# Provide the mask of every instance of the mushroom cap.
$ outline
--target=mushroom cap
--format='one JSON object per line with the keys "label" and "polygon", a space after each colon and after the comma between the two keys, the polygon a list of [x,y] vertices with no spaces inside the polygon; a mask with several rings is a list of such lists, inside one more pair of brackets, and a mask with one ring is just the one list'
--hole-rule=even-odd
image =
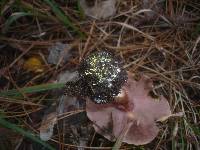
{"label": "mushroom cap", "polygon": [[90,120],[94,123],[94,127],[97,132],[102,135],[106,138],[112,141],[116,140],[120,136],[122,131],[127,125],[131,120],[131,125],[128,130],[127,135],[126,133],[122,141],[129,144],[140,145],[146,144],[150,142],[158,135],[159,129],[156,125],[156,120],[157,120],[163,117],[171,114],[170,106],[167,100],[162,96],[158,99],[155,99],[150,96],[149,93],[152,89],[152,82],[148,77],[142,76],[140,80],[136,81],[129,75],[128,82],[121,88],[125,93],[124,99],[128,101],[129,108],[128,111],[121,109],[117,106],[122,104],[113,104],[115,103],[100,105],[96,104],[89,100],[87,100],[86,107],[87,115]]}
{"label": "mushroom cap", "polygon": [[[85,58],[80,64],[78,71],[80,76],[80,80],[84,88],[82,93],[87,93],[86,97],[88,97],[96,103],[106,103],[110,102],[114,100],[114,96],[118,95],[122,86],[123,86],[127,79],[127,73],[123,68],[122,60],[119,58],[113,57],[115,56],[111,53],[106,51],[96,51]],[[84,90],[87,89],[87,91]]]}

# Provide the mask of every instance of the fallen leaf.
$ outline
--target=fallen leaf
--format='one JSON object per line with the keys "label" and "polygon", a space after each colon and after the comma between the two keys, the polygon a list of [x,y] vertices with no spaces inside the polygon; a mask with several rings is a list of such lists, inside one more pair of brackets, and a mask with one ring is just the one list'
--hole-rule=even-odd
{"label": "fallen leaf", "polygon": [[[48,141],[52,137],[54,129],[55,124],[57,124],[58,118],[58,116],[63,114],[65,112],[72,111],[70,110],[73,106],[75,108],[77,101],[78,100],[74,97],[72,97],[65,95],[60,95],[58,99],[58,106],[55,101],[55,103],[54,103],[47,109],[45,114],[42,120],[42,121],[39,131],[40,129],[40,138],[44,141]],[[77,78],[77,72],[74,72],[66,71],[58,75],[56,82],[59,83],[63,83],[67,82],[72,81],[76,78]],[[57,95],[61,94],[59,90],[55,90],[53,93]]]}
{"label": "fallen leaf", "polygon": [[44,65],[42,64],[42,60],[38,57],[36,56],[35,56],[28,58],[24,63],[23,68],[24,66],[24,69],[29,71],[36,72],[37,73],[45,71],[44,70]]}
{"label": "fallen leaf", "polygon": [[47,141],[51,138],[53,134],[53,130],[54,126],[57,122],[57,116],[56,111],[54,112],[52,112],[44,116],[44,117],[41,124],[40,131],[40,137],[43,141]]}
{"label": "fallen leaf", "polygon": [[56,43],[48,49],[49,51],[49,55],[47,61],[48,59],[48,63],[58,65],[56,64],[61,65],[63,63],[65,63],[71,55],[69,52],[70,46],[67,44],[65,44],[58,42]]}
{"label": "fallen leaf", "polygon": [[88,0],[90,1],[86,0],[80,0],[80,5],[84,11],[85,15],[89,16],[96,19],[105,19],[112,16],[116,13],[116,0]]}

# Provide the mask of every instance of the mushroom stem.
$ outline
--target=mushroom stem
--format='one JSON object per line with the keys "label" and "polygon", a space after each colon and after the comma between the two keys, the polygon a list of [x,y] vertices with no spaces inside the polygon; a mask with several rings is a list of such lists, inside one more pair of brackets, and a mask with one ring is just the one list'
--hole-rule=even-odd
{"label": "mushroom stem", "polygon": [[130,102],[128,98],[128,95],[126,90],[122,88],[120,94],[119,92],[118,96],[115,97],[115,101],[113,102],[116,108],[118,108],[118,109],[123,111],[128,112],[132,110],[133,110],[134,105],[132,105],[134,104]]}

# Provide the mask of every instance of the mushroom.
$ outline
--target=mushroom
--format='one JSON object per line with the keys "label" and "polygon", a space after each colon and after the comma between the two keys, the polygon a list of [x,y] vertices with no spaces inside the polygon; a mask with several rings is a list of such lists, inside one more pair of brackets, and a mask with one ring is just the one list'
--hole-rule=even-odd
{"label": "mushroom", "polygon": [[89,100],[87,100],[86,106],[87,116],[94,124],[95,131],[102,135],[109,140],[114,141],[119,137],[124,134],[122,141],[129,144],[140,145],[146,144],[150,142],[158,135],[159,129],[156,125],[156,121],[163,117],[171,115],[170,107],[168,101],[162,96],[158,99],[152,98],[149,94],[152,89],[152,81],[148,78],[144,76],[138,81],[135,81],[131,75],[129,75],[128,81],[122,88],[122,92],[119,96],[115,97],[115,102],[110,104],[98,105]]}
{"label": "mushroom", "polygon": [[[150,142],[158,135],[159,129],[156,125],[156,121],[166,116],[169,116],[171,113],[170,107],[168,101],[162,96],[156,99],[151,96],[150,93],[153,89],[152,80],[146,76],[142,76],[139,81],[134,80],[133,76],[129,73],[123,69],[122,59],[114,57],[114,55],[106,51],[99,51],[91,54],[82,61],[78,69],[79,77],[76,82],[72,83],[67,83],[66,85],[68,93],[73,94],[78,94],[87,98],[86,105],[86,110],[88,118],[93,122],[94,130],[109,140],[114,141],[120,138],[125,142],[129,144],[140,145],[146,144]],[[74,87],[74,91],[72,87]]]}
{"label": "mushroom", "polygon": [[68,95],[72,95],[76,96],[79,95],[83,97],[87,97],[97,104],[110,103],[114,101],[114,97],[118,95],[123,84],[126,82],[127,78],[127,73],[123,68],[123,64],[121,59],[119,58],[115,58],[113,54],[111,52],[105,51],[96,51],[84,59],[83,60],[80,64],[78,71],[79,76],[75,82],[67,82],[66,85],[66,92]]}

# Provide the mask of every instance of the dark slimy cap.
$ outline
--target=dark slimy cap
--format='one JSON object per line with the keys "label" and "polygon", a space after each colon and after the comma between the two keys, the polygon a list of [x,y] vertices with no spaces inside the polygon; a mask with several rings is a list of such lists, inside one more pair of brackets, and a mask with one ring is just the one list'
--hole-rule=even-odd
{"label": "dark slimy cap", "polygon": [[126,81],[127,79],[127,73],[123,68],[122,60],[119,58],[113,57],[115,56],[111,53],[106,51],[97,51],[93,53],[92,53],[84,59],[82,61],[80,65],[78,70],[80,78],[79,85],[82,85],[79,92],[81,93],[81,95],[89,97],[90,99],[96,103],[108,103],[113,101],[115,95],[116,97],[119,93],[121,88]]}

